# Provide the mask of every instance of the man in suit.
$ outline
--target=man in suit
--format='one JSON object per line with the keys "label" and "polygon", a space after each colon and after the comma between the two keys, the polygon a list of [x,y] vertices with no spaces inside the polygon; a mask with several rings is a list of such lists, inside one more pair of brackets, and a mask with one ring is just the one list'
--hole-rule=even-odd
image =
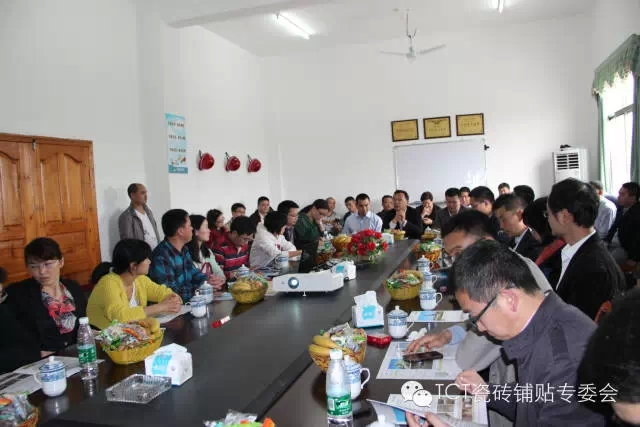
{"label": "man in suit", "polygon": [[387,213],[383,219],[383,229],[390,229],[405,230],[405,237],[412,239],[418,239],[421,237],[423,230],[423,225],[417,210],[409,206],[409,196],[407,192],[403,190],[396,190],[393,195],[394,203],[394,209]]}
{"label": "man in suit", "polygon": [[619,213],[614,224],[609,233],[609,250],[616,261],[621,267],[625,271],[631,272],[636,270],[640,261],[640,203],[637,202],[640,195],[640,187],[637,183],[629,182],[622,185],[618,193]]}
{"label": "man in suit", "polygon": [[500,227],[499,219],[493,214],[493,204],[495,201],[494,193],[486,186],[478,186],[473,189],[470,194],[471,205],[472,209],[479,211],[490,217],[497,236],[497,241],[507,244],[509,242],[509,238],[505,232]]}
{"label": "man in suit", "polygon": [[492,207],[494,215],[498,218],[500,226],[510,238],[508,246],[521,255],[535,262],[542,250],[542,246],[533,236],[528,227],[524,224],[523,217],[523,213],[526,206],[526,202],[514,193],[500,195]]}
{"label": "man in suit", "polygon": [[437,213],[435,223],[433,227],[441,230],[449,221],[453,217],[465,209],[464,205],[462,204],[461,191],[456,188],[450,188],[445,191],[446,208],[441,210]]}
{"label": "man in suit", "polygon": [[547,213],[550,226],[554,235],[561,237],[567,243],[561,252],[562,268],[556,291],[564,301],[575,306],[594,320],[601,305],[605,302],[611,300],[625,289],[625,280],[622,272],[597,235],[594,226],[598,211],[599,203],[598,195],[590,185],[570,177],[554,185],[547,201]]}

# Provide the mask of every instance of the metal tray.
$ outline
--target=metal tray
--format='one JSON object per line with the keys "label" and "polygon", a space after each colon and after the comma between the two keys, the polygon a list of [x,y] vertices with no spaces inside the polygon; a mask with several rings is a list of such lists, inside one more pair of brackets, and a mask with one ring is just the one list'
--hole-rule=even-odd
{"label": "metal tray", "polygon": [[171,377],[151,376],[139,374],[135,374],[130,376],[118,383],[106,389],[107,400],[113,402],[117,402],[143,404],[147,404],[158,396],[171,388]]}

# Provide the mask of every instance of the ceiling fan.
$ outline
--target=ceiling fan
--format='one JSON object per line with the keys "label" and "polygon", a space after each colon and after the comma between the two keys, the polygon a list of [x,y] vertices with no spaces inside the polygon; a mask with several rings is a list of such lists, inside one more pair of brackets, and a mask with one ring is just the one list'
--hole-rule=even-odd
{"label": "ceiling fan", "polygon": [[399,56],[403,56],[407,58],[412,63],[419,55],[423,55],[440,49],[445,47],[447,45],[440,45],[432,47],[427,49],[416,51],[414,47],[414,40],[417,33],[417,28],[413,30],[413,34],[409,30],[409,10],[407,9],[405,14],[406,16],[406,35],[409,40],[409,47],[407,52],[397,52],[381,51],[381,53],[391,55]]}

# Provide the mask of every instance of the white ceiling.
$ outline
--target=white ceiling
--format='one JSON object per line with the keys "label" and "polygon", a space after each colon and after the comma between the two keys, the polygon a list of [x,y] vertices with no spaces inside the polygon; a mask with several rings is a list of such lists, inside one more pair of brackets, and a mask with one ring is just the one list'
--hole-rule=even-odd
{"label": "white ceiling", "polygon": [[[494,0],[262,0],[156,0],[143,3],[174,27],[200,25],[248,51],[260,56],[284,55],[347,44],[365,43],[399,38],[404,36],[404,9],[410,9],[410,28],[418,28],[417,43],[419,47],[430,47],[429,34],[514,25],[531,21],[569,16],[590,10],[596,0],[505,0],[505,10],[501,15],[494,9]],[[275,12],[284,12],[304,22],[315,34],[308,40],[292,35],[275,22]]]}

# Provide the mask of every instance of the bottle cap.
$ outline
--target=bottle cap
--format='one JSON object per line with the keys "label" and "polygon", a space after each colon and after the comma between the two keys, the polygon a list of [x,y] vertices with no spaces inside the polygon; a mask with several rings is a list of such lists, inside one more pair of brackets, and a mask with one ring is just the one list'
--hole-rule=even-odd
{"label": "bottle cap", "polygon": [[89,320],[88,317],[81,317],[79,320],[79,324],[82,325],[87,325],[89,324]]}
{"label": "bottle cap", "polygon": [[343,354],[341,349],[331,349],[330,352],[330,360],[342,360]]}

